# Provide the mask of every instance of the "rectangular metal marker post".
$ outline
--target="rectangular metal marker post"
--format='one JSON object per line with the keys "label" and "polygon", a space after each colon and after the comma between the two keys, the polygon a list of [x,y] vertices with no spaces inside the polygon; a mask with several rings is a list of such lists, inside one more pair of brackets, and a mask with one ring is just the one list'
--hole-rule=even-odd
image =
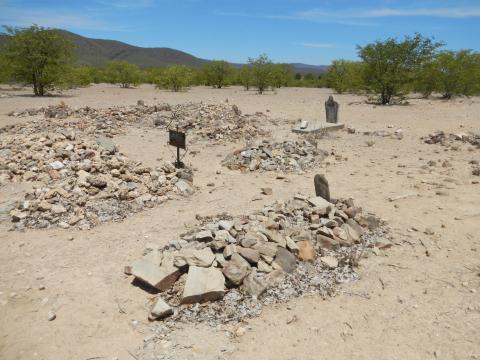
{"label": "rectangular metal marker post", "polygon": [[169,130],[169,145],[174,146],[177,148],[177,159],[175,163],[175,167],[178,168],[183,168],[184,166],[183,162],[181,162],[180,157],[180,148],[184,149],[185,151],[186,147],[186,134],[181,132],[177,130]]}

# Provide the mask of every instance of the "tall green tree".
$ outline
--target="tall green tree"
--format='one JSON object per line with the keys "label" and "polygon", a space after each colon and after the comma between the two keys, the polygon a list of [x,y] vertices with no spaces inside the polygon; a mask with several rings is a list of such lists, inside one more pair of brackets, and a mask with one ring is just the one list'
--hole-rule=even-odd
{"label": "tall green tree", "polygon": [[62,82],[63,76],[67,70],[72,58],[73,44],[62,33],[54,29],[46,29],[37,25],[33,25],[27,28],[9,27],[5,27],[5,33],[8,39],[5,49],[4,55],[13,78],[17,81],[32,85],[35,96],[43,96],[50,90],[54,89],[56,85]]}
{"label": "tall green tree", "polygon": [[434,56],[437,50],[443,44],[435,42],[431,39],[422,37],[419,33],[412,37],[405,37],[402,41],[392,38],[382,41],[377,41],[362,47],[358,47],[359,56],[365,64],[365,84],[368,89],[380,95],[380,101],[383,105],[391,103],[393,97],[400,94],[410,86],[414,79],[414,75],[420,67]]}
{"label": "tall green tree", "polygon": [[177,92],[186,87],[190,86],[193,81],[193,73],[191,69],[183,65],[176,65],[168,67],[164,70],[160,78],[158,78],[156,84],[158,88],[165,88]]}
{"label": "tall green tree", "polygon": [[219,89],[225,86],[226,82],[228,78],[232,73],[232,69],[229,63],[223,60],[215,60],[209,62],[203,66],[202,71],[207,85],[209,85]]}
{"label": "tall green tree", "polygon": [[256,58],[249,58],[247,63],[251,66],[252,76],[252,82],[257,89],[260,95],[272,84],[272,76],[273,64],[266,54],[262,54]]}
{"label": "tall green tree", "polygon": [[127,88],[133,85],[140,83],[141,75],[138,66],[135,65],[122,60],[116,60],[108,63],[105,67],[104,73],[107,82],[114,84],[119,84],[122,88]]}

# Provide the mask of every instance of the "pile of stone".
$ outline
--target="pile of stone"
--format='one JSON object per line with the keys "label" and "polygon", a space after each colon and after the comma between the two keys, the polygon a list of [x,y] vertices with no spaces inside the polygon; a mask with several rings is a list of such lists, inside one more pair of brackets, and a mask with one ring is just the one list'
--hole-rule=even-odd
{"label": "pile of stone", "polygon": [[20,111],[13,111],[8,114],[8,116],[21,117],[34,116],[39,115],[43,115],[47,118],[51,118],[64,119],[71,116],[76,114],[77,110],[70,107],[63,102],[59,103],[61,104],[55,105],[50,105],[46,107],[34,108],[25,109]]}
{"label": "pile of stone", "polygon": [[123,134],[126,126],[136,124],[140,124],[149,116],[171,108],[168,104],[163,104],[152,106],[139,105],[135,106],[115,107],[100,109],[94,109],[87,106],[75,109],[63,104],[35,109],[29,109],[19,112],[13,112],[8,115],[13,116],[30,116],[43,114],[45,118],[35,120],[25,124],[19,124],[7,126],[0,130],[0,132],[14,132],[18,134],[31,134],[40,131],[54,131],[60,127],[70,128],[80,130],[85,134],[90,135],[100,135],[111,136]]}
{"label": "pile of stone", "polygon": [[254,171],[258,170],[265,171],[300,172],[313,167],[321,163],[329,153],[318,149],[308,141],[304,140],[299,141],[286,141],[274,143],[269,143],[268,141],[264,141],[259,145],[238,150],[230,154],[222,161],[222,165],[232,170]]}
{"label": "pile of stone", "polygon": [[33,190],[26,193],[24,201],[12,203],[10,215],[15,229],[32,228],[45,228],[56,226],[67,228],[74,226],[83,229],[88,229],[102,222],[122,219],[132,213],[165,201],[171,192],[189,194],[194,191],[192,171],[186,170],[177,171],[171,163],[165,163],[162,167],[152,168],[131,160],[119,153],[115,144],[108,138],[100,137],[93,141],[86,139],[83,135],[72,130],[61,129],[57,132],[32,134],[27,136],[3,135],[0,139],[0,183],[11,182],[33,182]]}
{"label": "pile of stone", "polygon": [[448,134],[442,131],[437,131],[432,133],[425,137],[420,138],[426,143],[429,144],[439,144],[445,146],[451,146],[454,141],[459,141],[464,143],[468,143],[479,148],[480,148],[480,134],[476,134],[471,132],[465,133],[459,133],[455,134],[451,133]]}
{"label": "pile of stone", "polygon": [[250,139],[256,137],[270,134],[260,126],[267,122],[268,118],[265,114],[258,112],[252,115],[242,113],[236,105],[229,105],[225,103],[215,104],[193,103],[186,103],[171,107],[170,111],[166,111],[156,114],[151,117],[155,126],[175,128],[177,127],[182,130],[191,132],[199,138],[214,140],[224,140],[233,141],[243,139]]}
{"label": "pile of stone", "polygon": [[96,135],[113,136],[124,133],[126,126],[133,125],[151,127],[178,128],[183,131],[187,131],[195,137],[202,139],[233,141],[237,140],[254,138],[258,136],[268,135],[268,131],[262,129],[261,125],[265,123],[268,118],[262,112],[251,115],[242,114],[236,105],[220,104],[188,103],[172,106],[165,104],[147,106],[140,100],[136,106],[113,107],[104,109],[95,109],[88,107],[74,109],[64,104],[20,111],[10,113],[11,116],[30,116],[44,114],[44,119],[38,119],[27,125],[23,124],[11,125],[0,130],[0,133],[14,131],[20,134],[28,134],[48,130],[54,131],[57,127],[66,127],[80,130],[89,135]]}
{"label": "pile of stone", "polygon": [[385,137],[399,140],[403,140],[404,134],[402,129],[398,129],[394,131],[381,130],[377,131],[365,131],[364,130],[363,135],[369,136],[380,137]]}
{"label": "pile of stone", "polygon": [[472,168],[472,175],[476,176],[480,176],[480,166],[479,161],[475,160],[471,160],[469,163],[471,164]]}
{"label": "pile of stone", "polygon": [[361,256],[375,250],[377,241],[384,231],[383,223],[375,216],[366,214],[349,199],[327,201],[320,197],[309,198],[301,195],[297,195],[289,201],[278,201],[249,216],[231,217],[225,214],[219,217],[203,219],[200,225],[162,248],[154,244],[149,244],[142,257],[125,267],[125,273],[134,276],[134,283],[161,293],[151,305],[149,316],[151,320],[170,317],[168,321],[205,321],[213,325],[229,322],[238,322],[245,318],[259,315],[263,305],[287,301],[291,298],[311,294],[326,296],[334,294],[336,284],[358,278],[353,268]]}

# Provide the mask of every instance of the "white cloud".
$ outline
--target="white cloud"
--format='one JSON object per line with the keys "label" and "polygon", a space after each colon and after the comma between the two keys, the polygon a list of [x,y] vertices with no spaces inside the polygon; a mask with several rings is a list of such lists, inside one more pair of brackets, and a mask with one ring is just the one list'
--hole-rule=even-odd
{"label": "white cloud", "polygon": [[412,8],[408,9],[394,8],[371,9],[325,10],[316,8],[289,14],[257,14],[242,12],[233,12],[215,11],[214,14],[222,16],[245,17],[279,20],[299,20],[323,23],[333,23],[354,26],[375,26],[376,24],[367,20],[390,17],[419,17],[452,18],[459,18],[480,17],[480,7],[440,7],[438,8]]}
{"label": "white cloud", "polygon": [[455,8],[423,8],[401,9],[387,8],[375,10],[363,10],[331,11],[327,11],[320,9],[314,9],[297,12],[295,15],[306,20],[337,19],[360,19],[371,18],[394,17],[416,17],[420,16],[427,17],[457,18],[476,17],[480,17],[480,7],[476,7],[466,8],[459,7]]}
{"label": "white cloud", "polygon": [[77,29],[101,31],[128,31],[127,27],[117,26],[119,25],[112,26],[102,21],[96,20],[93,14],[74,12],[44,9],[29,9],[3,8],[0,14],[0,24],[10,25],[24,27],[34,24],[45,27],[67,29]]}

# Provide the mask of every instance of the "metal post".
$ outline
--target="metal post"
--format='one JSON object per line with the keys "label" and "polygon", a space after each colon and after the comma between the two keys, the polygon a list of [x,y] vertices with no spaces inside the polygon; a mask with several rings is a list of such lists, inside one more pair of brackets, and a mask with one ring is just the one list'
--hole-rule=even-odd
{"label": "metal post", "polygon": [[181,168],[180,153],[180,149],[181,148],[177,147],[177,157],[176,166],[177,168]]}

